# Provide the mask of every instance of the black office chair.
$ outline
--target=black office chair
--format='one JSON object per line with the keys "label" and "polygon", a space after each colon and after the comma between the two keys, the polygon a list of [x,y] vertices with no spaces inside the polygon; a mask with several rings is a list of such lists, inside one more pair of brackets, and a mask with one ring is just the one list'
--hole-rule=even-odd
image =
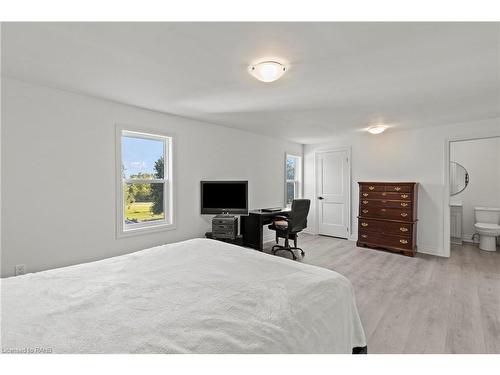
{"label": "black office chair", "polygon": [[[272,248],[272,252],[274,255],[277,251],[284,250],[290,252],[292,255],[295,261],[297,258],[293,250],[299,250],[304,258],[305,253],[301,248],[297,247],[297,234],[307,227],[307,217],[310,206],[310,200],[306,199],[295,199],[292,203],[291,211],[289,217],[281,216],[274,216],[272,224],[267,227],[270,229],[276,231],[276,244]],[[279,245],[279,238],[284,238],[285,242],[284,246]],[[289,239],[294,240],[294,247],[291,247],[289,243]]]}

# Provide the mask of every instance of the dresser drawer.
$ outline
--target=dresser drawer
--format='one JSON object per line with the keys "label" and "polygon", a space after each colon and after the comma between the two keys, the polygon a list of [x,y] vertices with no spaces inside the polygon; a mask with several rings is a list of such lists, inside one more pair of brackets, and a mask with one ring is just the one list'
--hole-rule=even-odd
{"label": "dresser drawer", "polygon": [[360,200],[363,199],[374,199],[397,200],[407,200],[411,201],[412,199],[412,194],[410,193],[385,192],[366,191],[362,191],[360,194]]}
{"label": "dresser drawer", "polygon": [[360,207],[359,216],[364,217],[373,217],[394,220],[409,221],[413,221],[412,210],[399,209],[393,208],[369,207]]}
{"label": "dresser drawer", "polygon": [[385,221],[376,220],[360,218],[358,226],[361,231],[373,232],[382,234],[386,234],[406,236],[412,236],[413,230],[413,224],[408,223],[404,223]]}
{"label": "dresser drawer", "polygon": [[367,208],[373,207],[390,208],[394,208],[411,209],[413,204],[409,201],[403,201],[381,200],[363,199],[360,201],[360,205],[362,208],[369,207]]}
{"label": "dresser drawer", "polygon": [[364,183],[360,183],[361,191],[366,192],[389,192],[404,193],[402,192],[411,193],[413,190],[413,184],[409,184],[385,183],[384,184],[378,183]]}
{"label": "dresser drawer", "polygon": [[370,232],[360,229],[358,232],[358,240],[359,242],[382,247],[397,248],[408,250],[413,250],[413,245],[411,236],[400,236],[384,234]]}
{"label": "dresser drawer", "polygon": [[405,192],[412,192],[414,186],[410,185],[387,184],[386,186],[385,184],[385,191],[388,192],[396,192],[400,193]]}
{"label": "dresser drawer", "polygon": [[371,192],[369,191],[377,192],[381,192],[385,191],[385,187],[384,185],[376,184],[364,184],[364,182],[361,186],[361,191],[366,191]]}

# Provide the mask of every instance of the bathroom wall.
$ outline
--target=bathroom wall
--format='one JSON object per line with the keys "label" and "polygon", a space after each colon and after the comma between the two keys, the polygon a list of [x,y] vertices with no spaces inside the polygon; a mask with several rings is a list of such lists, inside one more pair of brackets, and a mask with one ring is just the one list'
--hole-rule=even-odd
{"label": "bathroom wall", "polygon": [[462,232],[464,241],[471,241],[471,237],[474,232],[474,207],[479,206],[485,206],[500,207],[500,137],[490,138],[456,142],[452,142],[450,148],[450,160],[457,162],[466,168],[469,174],[470,180],[469,184],[464,191],[455,196],[451,197],[451,203],[462,203],[463,207],[463,223]]}

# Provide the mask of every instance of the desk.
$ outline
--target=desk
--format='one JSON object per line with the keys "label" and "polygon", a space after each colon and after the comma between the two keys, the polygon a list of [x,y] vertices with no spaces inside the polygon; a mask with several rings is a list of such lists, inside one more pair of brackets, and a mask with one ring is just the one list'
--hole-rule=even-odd
{"label": "desk", "polygon": [[287,216],[291,213],[290,209],[284,209],[280,211],[270,212],[264,212],[261,210],[255,210],[249,211],[248,216],[241,216],[240,231],[243,237],[243,245],[249,247],[262,251],[263,249],[263,226],[272,223],[272,218],[278,215]]}

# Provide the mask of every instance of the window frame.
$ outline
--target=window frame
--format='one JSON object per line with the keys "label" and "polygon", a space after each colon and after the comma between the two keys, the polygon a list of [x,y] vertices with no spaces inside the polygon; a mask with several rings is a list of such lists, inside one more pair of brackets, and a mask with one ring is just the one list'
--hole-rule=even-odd
{"label": "window frame", "polygon": [[[173,195],[174,195],[173,160],[174,138],[171,134],[166,134],[159,131],[141,128],[134,126],[116,125],[116,228],[116,232],[117,238],[175,229],[174,215],[175,211]],[[124,179],[122,173],[122,136],[144,139],[159,140],[163,142],[164,174],[164,179]],[[124,195],[124,183],[163,183],[163,199],[164,219],[134,224],[125,224]]]}
{"label": "window frame", "polygon": [[[287,152],[285,153],[284,168],[284,201],[285,207],[290,207],[292,203],[287,203],[287,184],[291,182],[294,184],[294,199],[298,199],[302,198],[303,190],[303,174],[302,176],[303,170],[303,160],[302,156]],[[290,158],[296,158],[296,168],[295,179],[292,180],[288,179],[287,172],[287,160]]]}

